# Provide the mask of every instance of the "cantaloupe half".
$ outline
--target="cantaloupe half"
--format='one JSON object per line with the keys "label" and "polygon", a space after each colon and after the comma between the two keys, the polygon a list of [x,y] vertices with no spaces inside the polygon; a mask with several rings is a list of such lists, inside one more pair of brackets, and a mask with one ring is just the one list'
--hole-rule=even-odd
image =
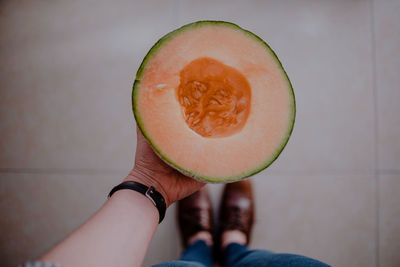
{"label": "cantaloupe half", "polygon": [[263,170],[277,158],[287,143],[293,128],[295,117],[295,99],[292,87],[288,77],[276,55],[264,40],[232,23],[220,21],[198,21],[184,26],[164,36],[153,46],[144,59],[136,75],[132,93],[134,114],[139,128],[154,150],[164,161],[184,174],[203,181],[212,182],[228,182],[243,179]]}

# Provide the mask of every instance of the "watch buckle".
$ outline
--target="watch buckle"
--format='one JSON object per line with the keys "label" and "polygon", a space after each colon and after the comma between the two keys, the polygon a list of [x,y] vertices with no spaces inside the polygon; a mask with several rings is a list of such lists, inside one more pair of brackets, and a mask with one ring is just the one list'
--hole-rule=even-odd
{"label": "watch buckle", "polygon": [[153,192],[154,194],[155,188],[152,186],[148,187],[148,188],[145,193],[145,196],[150,199],[155,206],[157,206],[153,198],[152,197]]}

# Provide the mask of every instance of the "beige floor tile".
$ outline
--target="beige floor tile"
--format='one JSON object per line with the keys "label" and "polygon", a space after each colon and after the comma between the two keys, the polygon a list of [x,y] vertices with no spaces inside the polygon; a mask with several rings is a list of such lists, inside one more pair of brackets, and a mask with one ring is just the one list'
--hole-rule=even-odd
{"label": "beige floor tile", "polygon": [[375,266],[376,256],[376,208],[375,181],[373,176],[337,175],[313,176],[284,176],[260,175],[254,180],[256,197],[256,224],[254,230],[252,247],[271,250],[276,252],[302,254],[325,262],[333,266]]}
{"label": "beige floor tile", "polygon": [[[3,174],[0,177],[0,225],[1,232],[0,239],[0,267],[10,267],[29,259],[34,259],[42,254],[48,249],[71,232],[93,214],[106,201],[106,196],[111,188],[122,180],[122,175],[68,175],[18,174]],[[156,232],[145,260],[142,266],[148,266],[165,261],[175,259],[179,256],[181,251],[179,237],[175,222],[175,209],[173,205],[168,211],[164,220]]]}
{"label": "beige floor tile", "polygon": [[[301,176],[296,177],[258,175],[254,180],[257,199],[257,221],[253,235],[253,247],[273,250],[279,252],[299,253],[325,261],[336,266],[373,266],[375,257],[374,228],[375,218],[374,183],[372,177],[358,176],[343,176],[311,177]],[[0,180],[0,211],[3,215],[0,219],[0,228],[3,229],[0,239],[0,265],[7,267],[28,259],[35,258],[69,233],[93,213],[105,200],[105,196],[110,188],[122,178],[105,175],[72,175],[2,174]],[[167,213],[167,217],[158,230],[152,242],[143,266],[147,266],[178,257],[181,252],[180,243],[175,221],[175,211],[173,206]],[[211,185],[209,187],[216,213],[222,185]]]}
{"label": "beige floor tile", "polygon": [[373,100],[370,13],[369,1],[316,1],[310,0],[286,1],[198,1],[183,1],[179,12],[181,24],[202,19],[215,19],[232,21],[254,32],[267,41],[277,53],[286,69],[294,87],[297,104],[297,117],[293,134],[286,149],[270,169],[278,172],[295,171],[350,171],[356,173],[367,173],[374,169]]}
{"label": "beige floor tile", "polygon": [[[334,266],[375,266],[376,254],[376,246],[375,242],[376,230],[375,182],[373,176],[338,175],[316,176],[274,176],[263,173],[253,179],[256,196],[257,219],[253,234],[252,248],[272,250],[278,252],[296,253],[322,260]],[[149,252],[145,266],[178,257],[181,249],[177,241],[178,233],[172,220],[167,222],[168,226],[158,230],[157,234],[159,239],[155,239]],[[208,185],[217,219],[219,199],[224,185]],[[169,236],[167,240],[160,237],[165,234]],[[167,242],[171,244],[172,249],[166,246]],[[175,216],[170,211],[169,216]],[[160,233],[167,230],[169,233]]]}
{"label": "beige floor tile", "polygon": [[399,87],[400,81],[400,77],[398,73],[400,68],[400,58],[399,54],[400,48],[400,1],[394,0],[374,0],[375,39],[376,61],[376,81],[377,91],[378,123],[378,136],[379,168],[393,170],[393,169],[400,170],[400,115],[400,104],[399,106],[400,92]]}
{"label": "beige floor tile", "polygon": [[136,71],[141,61],[149,49],[162,35],[176,27],[174,14],[173,1],[98,1],[91,3],[87,1],[61,1],[53,2],[24,0],[26,1],[2,1],[0,5],[1,14],[0,19],[0,108],[0,168],[94,169],[128,170],[132,166],[136,135],[131,105],[131,91]]}
{"label": "beige floor tile", "polygon": [[[103,2],[88,6],[80,2],[72,3],[35,4],[34,10],[30,1],[2,3],[6,15],[1,18],[1,51],[0,58],[3,63],[0,74],[1,91],[0,167],[6,168],[115,169],[130,169],[135,142],[134,124],[130,104],[130,93],[133,76],[143,56],[158,37],[176,26],[190,21],[207,18],[231,20],[255,32],[267,40],[279,55],[287,69],[296,90],[298,111],[296,124],[292,139],[279,160],[273,165],[272,170],[285,171],[312,171],[331,170],[368,171],[373,167],[372,94],[370,56],[371,51],[367,1],[333,1],[316,3],[310,0],[273,2],[268,1],[234,2],[226,9],[226,3],[184,1],[176,13],[170,1],[138,3],[122,2],[116,6]],[[24,17],[23,23],[19,18]]]}
{"label": "beige floor tile", "polygon": [[98,175],[55,175],[33,174],[1,174],[0,175],[0,216],[0,267],[10,267],[29,259],[35,259],[81,224],[90,216],[106,201],[106,197],[111,187],[122,180],[122,176]]}
{"label": "beige floor tile", "polygon": [[379,267],[385,267],[400,266],[400,193],[400,174],[395,175],[380,175],[379,184],[379,261]]}

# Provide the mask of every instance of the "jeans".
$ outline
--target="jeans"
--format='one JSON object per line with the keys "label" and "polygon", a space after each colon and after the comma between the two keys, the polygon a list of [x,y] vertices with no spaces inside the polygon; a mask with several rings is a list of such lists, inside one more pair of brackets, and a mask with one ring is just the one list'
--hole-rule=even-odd
{"label": "jeans", "polygon": [[[276,253],[264,250],[250,250],[244,245],[234,243],[227,246],[224,252],[223,259],[224,266],[235,267],[245,266],[258,267],[329,267],[329,265],[316,260],[299,255]],[[199,240],[187,247],[180,260],[170,261],[153,266],[155,267],[209,267],[213,266],[212,253],[212,249],[203,241]]]}

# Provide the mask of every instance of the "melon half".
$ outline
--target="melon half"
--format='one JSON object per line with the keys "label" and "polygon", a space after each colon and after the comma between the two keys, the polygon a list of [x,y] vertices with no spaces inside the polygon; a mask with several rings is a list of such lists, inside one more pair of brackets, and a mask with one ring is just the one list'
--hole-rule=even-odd
{"label": "melon half", "polygon": [[137,125],[156,153],[168,164],[188,176],[207,182],[229,182],[246,178],[268,167],[279,155],[287,143],[293,128],[295,117],[295,99],[291,84],[286,73],[276,55],[268,45],[258,36],[231,23],[220,21],[198,21],[184,26],[164,36],[153,46],[144,59],[137,73],[133,88],[133,109]]}

